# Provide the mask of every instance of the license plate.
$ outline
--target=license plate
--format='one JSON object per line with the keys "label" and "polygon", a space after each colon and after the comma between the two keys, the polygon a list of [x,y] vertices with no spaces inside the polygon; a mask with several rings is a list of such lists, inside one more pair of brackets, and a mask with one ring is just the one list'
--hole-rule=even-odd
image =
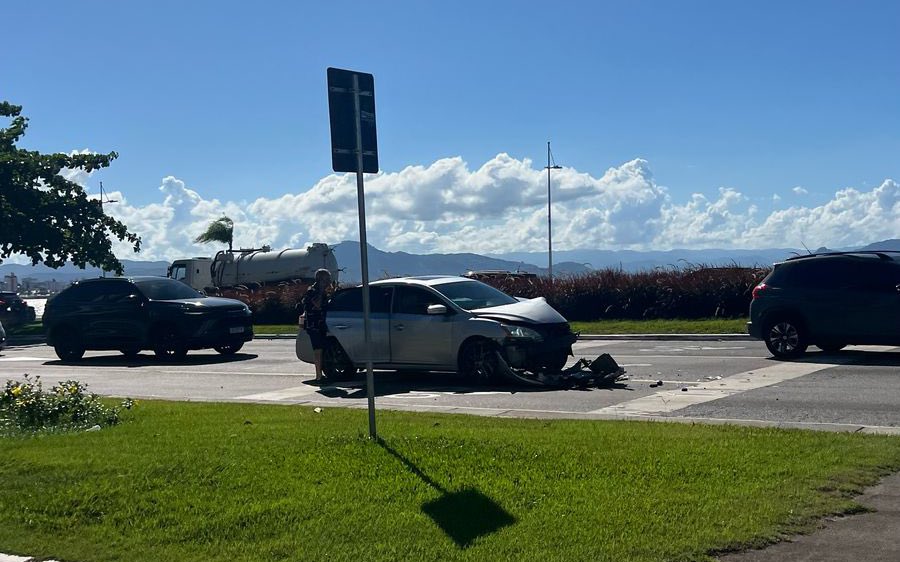
{"label": "license plate", "polygon": [[244,333],[245,328],[241,326],[239,327],[231,327],[228,331],[232,334]]}

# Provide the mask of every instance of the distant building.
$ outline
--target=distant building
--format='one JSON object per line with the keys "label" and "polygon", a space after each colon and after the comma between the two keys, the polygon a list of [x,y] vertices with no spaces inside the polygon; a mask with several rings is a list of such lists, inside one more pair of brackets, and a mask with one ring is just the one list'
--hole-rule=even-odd
{"label": "distant building", "polygon": [[4,290],[12,292],[18,292],[18,281],[17,276],[13,273],[8,273],[4,278],[4,282],[3,284]]}

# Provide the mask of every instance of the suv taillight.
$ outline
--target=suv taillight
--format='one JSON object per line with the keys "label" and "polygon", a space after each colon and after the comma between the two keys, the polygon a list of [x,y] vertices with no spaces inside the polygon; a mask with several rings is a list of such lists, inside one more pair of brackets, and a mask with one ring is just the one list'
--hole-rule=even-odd
{"label": "suv taillight", "polygon": [[765,283],[761,283],[755,287],[752,292],[752,299],[754,300],[762,296],[762,294],[769,288]]}

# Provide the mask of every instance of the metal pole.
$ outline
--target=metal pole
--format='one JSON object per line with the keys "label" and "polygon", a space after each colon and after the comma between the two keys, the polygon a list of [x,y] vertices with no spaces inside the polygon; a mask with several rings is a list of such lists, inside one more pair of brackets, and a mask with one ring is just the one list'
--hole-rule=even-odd
{"label": "metal pole", "polygon": [[375,420],[374,383],[370,315],[370,303],[366,227],[363,170],[363,157],[361,127],[360,96],[358,75],[353,74],[353,89],[355,113],[357,168],[357,183],[360,241],[360,251],[362,282],[362,291],[366,369],[369,427],[369,436],[373,439],[377,438]]}
{"label": "metal pole", "polygon": [[550,140],[547,143],[547,182],[548,204],[548,275],[551,282],[553,278],[552,242],[552,218],[551,195],[551,182],[550,178],[551,168],[551,161]]}

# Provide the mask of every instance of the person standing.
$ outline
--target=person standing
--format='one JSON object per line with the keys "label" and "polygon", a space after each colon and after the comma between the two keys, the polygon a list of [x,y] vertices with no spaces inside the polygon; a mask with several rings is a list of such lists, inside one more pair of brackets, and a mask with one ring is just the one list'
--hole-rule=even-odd
{"label": "person standing", "polygon": [[334,291],[331,274],[327,269],[318,269],[315,274],[315,283],[308,288],[302,299],[304,322],[304,328],[309,336],[314,351],[315,377],[315,382],[321,382],[323,378],[322,366],[323,362],[323,351],[326,341],[327,326],[326,321],[326,313],[327,305]]}

